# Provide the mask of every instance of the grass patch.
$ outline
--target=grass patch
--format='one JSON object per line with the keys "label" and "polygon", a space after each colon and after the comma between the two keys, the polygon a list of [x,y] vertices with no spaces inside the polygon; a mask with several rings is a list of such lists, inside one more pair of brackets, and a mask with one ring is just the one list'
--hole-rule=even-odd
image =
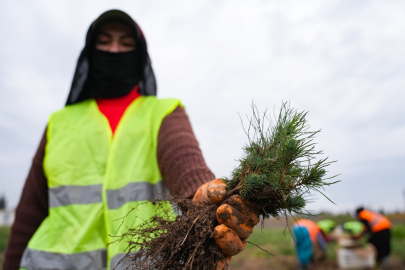
{"label": "grass patch", "polygon": [[[295,253],[294,246],[294,242],[287,227],[284,233],[284,228],[264,228],[261,230],[257,227],[249,238],[248,241],[260,246],[276,256],[279,255],[292,255]],[[272,257],[272,256],[262,251],[253,245],[248,243],[245,249],[255,257]]]}
{"label": "grass patch", "polygon": [[405,245],[405,225],[394,225],[391,231],[391,242],[392,254],[400,258],[401,258],[401,260],[405,262],[405,251],[404,253]]}
{"label": "grass patch", "polygon": [[405,240],[405,225],[394,225],[392,229],[391,234],[392,238],[398,240]]}
{"label": "grass patch", "polygon": [[0,227],[0,252],[4,252],[6,248],[8,239],[9,237],[10,232],[10,228],[8,227]]}
{"label": "grass patch", "polygon": [[0,227],[0,270],[2,269],[2,265],[4,258],[4,252],[6,248],[10,232],[10,228],[8,227]]}

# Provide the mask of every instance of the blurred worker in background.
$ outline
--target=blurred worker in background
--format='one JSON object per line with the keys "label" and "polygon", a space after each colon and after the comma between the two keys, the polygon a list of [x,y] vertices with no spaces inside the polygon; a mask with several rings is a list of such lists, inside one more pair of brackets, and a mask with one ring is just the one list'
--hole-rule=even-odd
{"label": "blurred worker in background", "polygon": [[[326,233],[322,231],[318,224],[310,220],[302,219],[293,224],[293,234],[295,239],[296,249],[298,257],[298,270],[304,270],[309,269],[310,262],[317,262],[325,258],[327,253],[327,243],[329,239]],[[323,224],[328,232],[332,232],[334,225],[332,229],[330,226],[332,223],[328,222],[324,222]],[[328,226],[325,225],[328,223]]]}
{"label": "blurred worker in background", "polygon": [[361,237],[363,233],[365,227],[364,224],[358,221],[350,221],[343,224],[343,230],[349,234],[352,238],[357,239]]}
{"label": "blurred worker in background", "polygon": [[364,224],[364,229],[362,233],[356,238],[358,238],[365,234],[369,234],[370,236],[368,242],[376,248],[377,252],[377,263],[378,261],[385,270],[389,265],[390,243],[391,236],[390,231],[392,225],[390,221],[386,217],[381,214],[370,211],[361,207],[355,210],[356,216],[359,221]]}
{"label": "blurred worker in background", "polygon": [[[159,197],[160,191],[169,191],[171,195],[182,195],[198,202],[214,203],[223,200],[226,193],[225,184],[214,176],[206,164],[182,104],[176,99],[156,99],[156,83],[143,33],[129,15],[119,10],[110,10],[99,16],[91,25],[87,33],[85,46],[79,58],[69,95],[65,107],[52,115],[34,158],[19,202],[6,253],[3,269],[7,270],[28,269],[86,270],[111,269],[125,269],[129,265],[121,264],[114,268],[125,256],[128,243],[122,241],[109,245],[114,239],[110,236],[124,234],[126,230],[155,215],[156,207],[151,203],[138,204]],[[227,245],[217,241],[219,247],[228,258],[219,265],[218,269],[224,268],[231,257],[243,250],[252,228],[248,226],[242,239],[234,233],[228,236],[235,244]],[[243,213],[251,220],[259,221],[258,213]],[[131,210],[131,214],[122,220]]]}
{"label": "blurred worker in background", "polygon": [[324,219],[326,220],[321,220],[317,222],[317,224],[322,231],[326,236],[328,239],[326,240],[330,241],[330,235],[336,227],[336,222],[332,221],[334,220]]}

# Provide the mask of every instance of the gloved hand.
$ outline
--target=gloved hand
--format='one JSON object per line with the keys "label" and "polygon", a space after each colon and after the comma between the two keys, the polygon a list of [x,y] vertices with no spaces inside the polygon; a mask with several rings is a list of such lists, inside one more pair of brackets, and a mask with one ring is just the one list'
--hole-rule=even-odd
{"label": "gloved hand", "polygon": [[226,184],[221,180],[223,179],[215,179],[215,180],[208,182],[204,184],[200,187],[197,190],[193,198],[193,201],[198,204],[200,202],[208,203],[212,204],[217,203],[223,201],[227,193],[226,188]]}
{"label": "gloved hand", "polygon": [[[240,252],[245,248],[247,239],[253,231],[253,227],[259,222],[260,211],[256,206],[239,195],[234,195],[229,199],[228,204],[224,204],[219,207],[216,214],[219,225],[214,228],[214,238],[218,246],[226,257],[226,261],[221,261],[217,266],[217,270],[225,269],[232,257]],[[227,193],[226,188],[226,184],[220,179],[216,179],[201,186],[197,191],[193,198],[194,203],[195,202],[217,203],[223,201]]]}

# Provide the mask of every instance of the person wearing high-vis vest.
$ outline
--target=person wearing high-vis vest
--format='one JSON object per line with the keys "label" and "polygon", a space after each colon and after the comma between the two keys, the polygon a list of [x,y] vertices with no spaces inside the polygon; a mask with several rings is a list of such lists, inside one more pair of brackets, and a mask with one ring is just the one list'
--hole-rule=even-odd
{"label": "person wearing high-vis vest", "polygon": [[333,231],[336,227],[336,222],[332,221],[334,220],[324,219],[326,220],[321,220],[317,222],[317,224],[324,234],[330,238],[330,236]]}
{"label": "person wearing high-vis vest", "polygon": [[[3,269],[12,270],[20,269],[31,270],[83,270],[126,269],[128,263],[117,264],[125,255],[128,244],[124,241],[113,243],[115,235],[120,235],[130,228],[155,215],[155,206],[151,203],[138,203],[160,197],[163,193],[188,197],[196,202],[219,202],[225,197],[226,189],[221,179],[216,179],[205,163],[183,106],[178,99],[156,99],[156,83],[144,36],[139,27],[128,14],[118,10],[110,10],[100,15],[91,25],[87,33],[85,46],[79,58],[68,98],[64,108],[52,114],[35,156],[22,193],[6,251]],[[232,253],[218,242],[219,247],[227,257],[225,261],[219,263],[217,269],[224,269],[232,256],[243,250],[244,246],[235,246]],[[255,213],[247,213],[254,219],[259,219]],[[132,210],[131,215],[125,216]]]}
{"label": "person wearing high-vis vest", "polygon": [[328,238],[318,225],[318,224],[310,220],[306,219],[301,219],[294,223],[292,230],[295,242],[295,245],[298,258],[298,270],[305,270],[309,269],[311,262],[316,262],[325,258],[327,251],[327,244]]}
{"label": "person wearing high-vis vest", "polygon": [[392,226],[391,222],[386,217],[381,214],[370,211],[361,207],[356,210],[356,216],[359,221],[364,224],[364,228],[363,233],[357,237],[360,237],[365,234],[369,234],[370,236],[368,242],[376,247],[377,253],[377,262],[379,262],[384,269],[389,267],[389,257],[391,249],[390,245],[391,235],[390,230]]}
{"label": "person wearing high-vis vest", "polygon": [[361,237],[364,231],[365,226],[364,225],[364,224],[358,221],[348,221],[343,224],[343,230],[349,234],[352,238],[357,239]]}

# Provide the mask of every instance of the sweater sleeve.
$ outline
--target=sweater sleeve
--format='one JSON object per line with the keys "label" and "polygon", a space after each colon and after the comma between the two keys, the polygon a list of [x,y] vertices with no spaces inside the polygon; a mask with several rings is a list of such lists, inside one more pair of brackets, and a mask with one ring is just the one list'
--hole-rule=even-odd
{"label": "sweater sleeve", "polygon": [[171,195],[179,195],[187,197],[193,196],[197,189],[203,184],[216,178],[207,166],[205,162],[188,118],[183,108],[178,106],[170,115],[166,116],[162,122],[158,136],[157,153],[158,164],[165,184],[168,188]]}
{"label": "sweater sleeve", "polygon": [[37,151],[33,159],[32,165],[25,183],[20,200],[16,210],[15,219],[11,229],[11,232],[5,255],[5,260],[3,264],[3,269],[12,270],[18,270],[22,255],[29,241],[42,222],[48,215],[48,191],[47,180],[44,174],[43,167],[43,160],[45,152],[46,138],[46,131],[45,131]]}

